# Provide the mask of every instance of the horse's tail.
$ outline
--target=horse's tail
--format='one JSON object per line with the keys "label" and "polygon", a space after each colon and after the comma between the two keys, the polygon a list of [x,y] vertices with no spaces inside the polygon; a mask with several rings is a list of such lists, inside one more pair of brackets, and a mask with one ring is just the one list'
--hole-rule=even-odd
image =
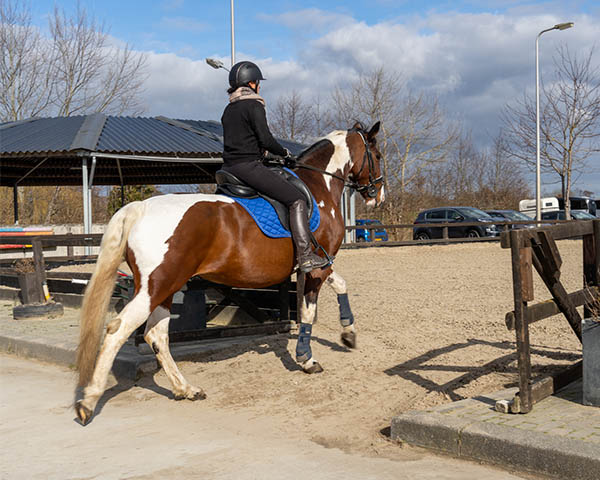
{"label": "horse's tail", "polygon": [[101,340],[105,317],[115,282],[115,275],[121,262],[123,261],[130,229],[144,213],[144,206],[142,202],[133,202],[120,209],[111,219],[103,236],[100,251],[94,272],[86,288],[81,310],[79,347],[78,345],[76,363],[79,376],[78,385],[82,387],[88,384],[92,376]]}

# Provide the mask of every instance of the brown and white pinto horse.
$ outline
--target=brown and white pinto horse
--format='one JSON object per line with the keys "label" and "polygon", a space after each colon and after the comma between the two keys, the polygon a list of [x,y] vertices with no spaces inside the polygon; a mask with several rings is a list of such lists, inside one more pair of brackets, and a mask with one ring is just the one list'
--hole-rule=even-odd
{"label": "brown and white pinto horse", "polygon": [[[134,330],[147,321],[144,338],[153,349],[172,385],[175,399],[205,399],[204,392],[188,383],[178,369],[169,351],[168,326],[173,295],[194,275],[222,284],[239,287],[258,288],[282,282],[291,275],[295,265],[294,247],[291,238],[267,238],[247,212],[229,197],[221,195],[187,194],[160,196],[128,204],[113,216],[104,235],[95,271],[86,290],[81,313],[80,340],[77,355],[79,378],[75,408],[82,425],[89,422],[99,399],[104,392],[108,375],[118,351]],[[367,132],[358,123],[349,131],[335,131],[308,149],[301,157],[297,174],[309,187],[320,209],[321,223],[314,236],[330,255],[335,255],[342,243],[344,227],[340,206],[343,189],[348,182],[360,192],[369,206],[378,206],[384,199],[384,188],[381,182],[380,157],[375,138],[379,128],[378,122]],[[304,297],[300,314],[301,326],[298,340],[297,359],[305,372],[312,373],[323,370],[310,353],[310,329],[316,314],[317,296],[325,280],[339,296],[343,343],[351,347],[356,346],[352,314],[349,307],[345,281],[329,267],[306,274]],[[134,275],[135,295],[118,316],[107,325],[104,341],[100,349],[106,312],[114,284],[115,273],[125,258]]]}

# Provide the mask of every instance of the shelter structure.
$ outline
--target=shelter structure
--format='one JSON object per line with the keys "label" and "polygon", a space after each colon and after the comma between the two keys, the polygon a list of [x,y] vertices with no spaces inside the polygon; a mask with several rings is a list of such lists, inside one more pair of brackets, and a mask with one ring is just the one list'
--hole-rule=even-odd
{"label": "shelter structure", "polygon": [[[0,186],[13,187],[14,197],[14,219],[18,223],[18,186],[44,186],[83,185],[84,233],[91,233],[91,190],[93,185],[187,184],[214,183],[214,175],[222,164],[223,139],[221,123],[210,121],[176,120],[161,116],[149,118],[141,117],[108,116],[101,113],[83,116],[36,118],[0,124]],[[296,155],[305,147],[295,142],[280,140],[283,145]]]}

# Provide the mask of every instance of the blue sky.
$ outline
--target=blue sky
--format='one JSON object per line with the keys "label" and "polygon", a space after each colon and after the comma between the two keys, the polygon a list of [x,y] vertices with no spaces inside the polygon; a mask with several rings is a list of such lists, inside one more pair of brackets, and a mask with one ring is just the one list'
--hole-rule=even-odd
{"label": "blue sky", "polygon": [[[560,22],[575,21],[575,28],[561,32],[555,31],[545,34],[540,43],[540,60],[543,75],[551,75],[552,55],[559,42],[582,52],[600,40],[600,1],[553,1],[487,0],[439,1],[373,0],[369,1],[309,0],[235,0],[236,58],[257,61],[268,79],[262,92],[269,103],[293,89],[307,96],[327,97],[335,85],[353,80],[362,72],[382,65],[401,74],[408,87],[436,94],[453,117],[463,123],[479,144],[484,145],[498,132],[500,111],[504,105],[535,88],[534,53],[535,37],[539,31]],[[230,0],[180,0],[140,1],[136,0],[79,0],[87,11],[106,24],[115,42],[123,42],[148,55],[148,79],[145,85],[144,101],[147,115],[164,115],[177,118],[218,119],[225,103],[226,71],[214,71],[204,63],[206,57],[220,58],[227,66],[230,56]],[[76,8],[77,0],[36,0],[32,2],[35,23],[45,29],[47,16],[55,4],[69,12]],[[595,191],[600,197],[600,173],[589,173],[580,178],[576,187]],[[546,177],[544,190],[551,191],[556,188]],[[596,52],[595,62],[600,66],[600,52]]]}

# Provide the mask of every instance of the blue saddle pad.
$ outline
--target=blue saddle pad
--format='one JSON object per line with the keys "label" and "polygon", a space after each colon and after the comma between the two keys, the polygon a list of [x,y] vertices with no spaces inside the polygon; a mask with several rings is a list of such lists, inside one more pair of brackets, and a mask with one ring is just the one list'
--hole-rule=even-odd
{"label": "blue saddle pad", "polygon": [[[231,196],[231,198],[244,207],[254,220],[263,233],[267,236],[273,238],[282,238],[291,237],[290,231],[284,228],[280,221],[278,216],[273,206],[267,201],[261,197],[253,198],[244,198]],[[320,216],[319,209],[313,196],[312,200],[313,206],[313,212],[309,221],[309,227],[312,232],[316,231],[320,224]]]}

